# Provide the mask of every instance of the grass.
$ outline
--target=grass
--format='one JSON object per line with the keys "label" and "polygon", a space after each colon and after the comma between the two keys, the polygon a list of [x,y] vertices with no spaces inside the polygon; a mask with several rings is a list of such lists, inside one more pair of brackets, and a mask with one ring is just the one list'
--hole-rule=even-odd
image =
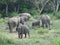
{"label": "grass", "polygon": [[1,33],[0,31],[0,45],[4,45],[13,44],[14,40],[13,42],[13,39],[8,36],[7,33]]}
{"label": "grass", "polygon": [[60,45],[60,38],[58,38],[56,42],[55,41],[54,45]]}
{"label": "grass", "polygon": [[[29,37],[21,39],[18,38],[17,32],[11,33],[9,33],[8,26],[7,27],[7,22],[8,18],[4,18],[6,19],[0,19],[0,45],[60,45],[60,20],[54,20],[53,18],[52,23],[51,29],[52,28],[51,30],[47,30],[42,28],[30,29],[30,39]],[[31,22],[29,24],[31,24],[32,18],[33,20],[33,16],[29,22]],[[31,26],[32,25],[30,25],[30,26]]]}

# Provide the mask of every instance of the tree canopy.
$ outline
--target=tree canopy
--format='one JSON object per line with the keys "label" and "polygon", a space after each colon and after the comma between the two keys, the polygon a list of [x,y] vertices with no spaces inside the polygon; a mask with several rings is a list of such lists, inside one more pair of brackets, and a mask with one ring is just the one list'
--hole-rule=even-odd
{"label": "tree canopy", "polygon": [[55,13],[59,11],[60,9],[60,0],[0,0],[0,13],[2,17],[9,16],[13,13],[16,12],[14,13],[18,13],[27,12],[32,14],[37,13],[41,14],[42,13],[50,13],[54,12]]}

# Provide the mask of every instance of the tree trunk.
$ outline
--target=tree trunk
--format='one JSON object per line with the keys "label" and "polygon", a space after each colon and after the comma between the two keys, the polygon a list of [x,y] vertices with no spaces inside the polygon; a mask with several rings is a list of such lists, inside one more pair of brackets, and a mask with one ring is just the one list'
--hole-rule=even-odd
{"label": "tree trunk", "polygon": [[19,13],[19,5],[18,3],[17,13]]}
{"label": "tree trunk", "polygon": [[8,3],[6,3],[6,16],[8,16]]}
{"label": "tree trunk", "polygon": [[14,12],[16,12],[16,6],[14,9]]}
{"label": "tree trunk", "polygon": [[59,7],[59,3],[57,1],[56,8],[56,13],[58,11]]}
{"label": "tree trunk", "polygon": [[56,14],[57,10],[58,12],[59,6],[58,0],[54,0],[54,5],[55,3],[54,8],[54,14]]}
{"label": "tree trunk", "polygon": [[40,9],[40,15],[44,9],[45,5],[50,1],[48,0],[42,5],[41,11]]}

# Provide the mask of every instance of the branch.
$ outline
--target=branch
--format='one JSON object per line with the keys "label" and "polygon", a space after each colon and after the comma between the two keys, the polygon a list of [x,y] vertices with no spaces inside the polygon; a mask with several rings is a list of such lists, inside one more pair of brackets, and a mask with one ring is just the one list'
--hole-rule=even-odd
{"label": "branch", "polygon": [[44,9],[45,5],[51,0],[47,0],[42,7],[40,11],[40,15]]}

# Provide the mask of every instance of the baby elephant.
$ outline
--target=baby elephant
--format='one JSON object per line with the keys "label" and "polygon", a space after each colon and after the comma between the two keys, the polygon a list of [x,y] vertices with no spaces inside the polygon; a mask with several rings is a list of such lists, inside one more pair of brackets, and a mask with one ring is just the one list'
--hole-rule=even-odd
{"label": "baby elephant", "polygon": [[24,34],[26,39],[28,33],[29,38],[30,36],[29,31],[29,27],[26,25],[19,24],[19,27],[18,25],[16,29],[18,33],[18,37],[21,38],[23,38],[23,34]]}
{"label": "baby elephant", "polygon": [[36,20],[35,19],[32,23],[32,27],[35,26],[41,27],[40,26],[40,21]]}

